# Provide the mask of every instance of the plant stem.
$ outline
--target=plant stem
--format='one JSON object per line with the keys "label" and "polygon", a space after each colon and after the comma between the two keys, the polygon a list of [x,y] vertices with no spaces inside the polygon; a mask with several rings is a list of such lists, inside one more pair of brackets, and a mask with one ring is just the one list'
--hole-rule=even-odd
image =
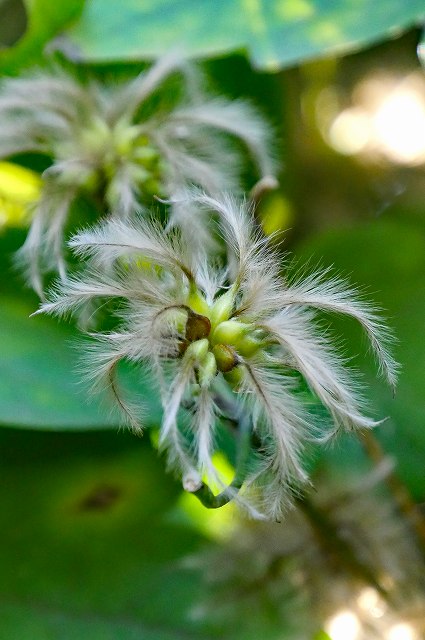
{"label": "plant stem", "polygon": [[389,596],[387,591],[374,574],[370,567],[361,561],[348,543],[339,533],[338,528],[328,516],[323,509],[318,508],[306,495],[302,498],[298,498],[296,502],[315,534],[319,544],[323,549],[332,563],[336,566],[345,566],[350,572],[354,576],[362,580],[367,584],[372,585],[387,601]]}
{"label": "plant stem", "polygon": [[[422,549],[422,552],[425,556],[425,518],[420,512],[406,487],[396,472],[393,469],[386,477],[385,482],[398,507],[399,511],[403,514],[411,525],[415,532]],[[381,445],[374,435],[369,431],[365,431],[360,435],[360,440],[364,450],[368,456],[375,464],[383,462],[386,456],[384,451]]]}
{"label": "plant stem", "polygon": [[[230,485],[216,496],[207,484],[203,483],[199,489],[193,493],[201,502],[206,507],[212,509],[220,508],[226,504],[236,496],[245,480],[248,460],[252,448],[251,443],[252,426],[250,417],[245,411],[231,407],[229,418],[237,424],[238,429],[237,433],[238,443],[236,467],[235,475]],[[228,401],[226,398],[226,406]],[[222,405],[222,402],[217,403]]]}

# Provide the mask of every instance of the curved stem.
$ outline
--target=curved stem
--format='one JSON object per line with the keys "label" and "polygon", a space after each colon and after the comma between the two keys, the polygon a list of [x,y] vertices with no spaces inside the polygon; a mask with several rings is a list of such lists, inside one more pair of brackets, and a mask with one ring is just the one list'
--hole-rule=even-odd
{"label": "curved stem", "polygon": [[[252,448],[251,445],[252,427],[251,418],[244,409],[231,407],[226,398],[225,404],[230,410],[229,418],[233,421],[237,423],[238,429],[237,433],[238,441],[238,451],[235,474],[233,479],[229,486],[220,493],[215,495],[207,484],[203,483],[199,489],[193,493],[205,507],[212,509],[220,508],[232,500],[238,493],[242,486],[245,479],[248,460]],[[221,404],[221,396],[217,402]]]}
{"label": "curved stem", "polygon": [[249,200],[253,203],[254,209],[256,209],[265,195],[271,191],[278,189],[279,185],[277,178],[272,175],[266,175],[261,178],[256,182],[252,188],[249,193]]}

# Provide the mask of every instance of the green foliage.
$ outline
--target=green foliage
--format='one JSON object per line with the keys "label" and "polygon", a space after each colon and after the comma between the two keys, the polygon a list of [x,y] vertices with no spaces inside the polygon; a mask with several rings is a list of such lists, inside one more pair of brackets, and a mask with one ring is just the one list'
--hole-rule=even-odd
{"label": "green foliage", "polygon": [[[0,310],[0,347],[2,356],[0,360],[0,425],[51,430],[115,428],[121,422],[117,415],[109,412],[107,398],[99,396],[89,398],[88,385],[81,382],[81,364],[78,346],[83,338],[80,331],[69,322],[58,322],[45,316],[29,317],[37,310],[39,303],[36,297],[25,291],[21,278],[14,277],[11,265],[12,251],[18,247],[23,234],[10,232],[0,239],[0,268],[3,274],[0,284],[1,305]],[[152,393],[147,380],[140,371],[132,372],[124,368],[120,372],[119,378],[130,393],[142,393],[145,406],[146,426],[158,424],[160,419],[160,404],[156,393]]]}
{"label": "green foliage", "polygon": [[[0,485],[0,637],[9,640],[170,640],[219,638],[237,640],[286,638],[287,633],[263,604],[264,615],[254,620],[250,610],[235,630],[222,619],[207,623],[190,615],[203,592],[200,572],[183,569],[181,560],[206,543],[178,504],[178,488],[164,472],[164,464],[144,440],[116,430],[119,419],[97,400],[88,401],[86,385],[82,384],[77,343],[82,334],[71,324],[42,316],[28,317],[39,307],[37,301],[10,269],[10,254],[22,244],[23,235],[10,231],[0,238],[0,449],[2,481]],[[56,3],[46,0],[27,0],[28,30],[16,45],[0,52],[0,74],[17,74],[28,66],[43,63],[43,49],[69,24],[67,50],[76,51],[86,63],[124,63],[150,59],[182,43],[190,56],[215,56],[230,52],[247,53],[256,67],[272,71],[320,56],[336,55],[377,41],[425,18],[423,0],[251,0],[200,2],[193,0],[122,0],[119,5],[109,0],[72,0]],[[368,298],[385,307],[398,339],[394,350],[403,367],[395,399],[384,383],[379,381],[371,357],[354,355],[365,345],[359,329],[353,322],[336,320],[334,327],[347,337],[346,352],[366,375],[366,395],[375,418],[389,417],[376,431],[386,453],[393,455],[402,478],[418,502],[425,499],[423,399],[425,288],[425,241],[422,211],[414,220],[403,220],[404,211],[394,217],[387,209],[381,219],[315,235],[296,251],[301,260],[312,257],[349,275],[352,282],[365,285]],[[280,121],[283,108],[281,90],[287,79],[253,73],[243,57],[211,61],[209,66],[216,69],[216,84],[236,96],[249,93]],[[332,447],[315,452],[312,471],[330,470],[343,484],[349,469],[361,475],[371,468],[358,439],[350,433]],[[120,371],[119,377],[128,393],[140,392],[146,404],[146,426],[158,425],[161,416],[158,392],[140,372]],[[288,154],[284,178],[290,193],[293,167],[298,163],[303,182],[299,201],[309,188],[308,159],[303,157]],[[334,157],[348,212],[352,175],[341,173],[340,157]],[[303,96],[287,91],[286,102],[295,106]],[[291,118],[286,118],[283,140],[290,140]],[[286,191],[295,213],[303,207]],[[330,640],[325,631],[319,631],[313,640]],[[27,165],[35,167],[40,158],[28,158]],[[233,454],[231,437],[225,448]],[[293,218],[299,230],[304,221]],[[315,142],[309,139],[308,154]]]}
{"label": "green foliage", "polygon": [[87,0],[80,19],[67,33],[84,61],[95,62],[128,61],[153,58],[164,53],[174,46],[183,46],[188,54],[196,56],[211,56],[245,49],[256,67],[274,70],[319,56],[331,55],[369,44],[396,30],[406,28],[425,16],[425,12],[422,0],[389,0],[382,2],[367,0],[251,0],[203,2],[192,0],[153,0],[142,2],[138,0],[123,0],[118,11],[116,5],[106,0]]}
{"label": "green foliage", "polygon": [[162,463],[145,443],[128,434],[90,433],[41,433],[2,429],[0,433],[0,454],[2,461],[0,528],[0,637],[9,640],[186,640],[222,638],[226,640],[255,640],[260,637],[277,640],[285,631],[266,610],[258,619],[241,621],[237,628],[225,619],[206,619],[192,616],[192,611],[202,599],[203,582],[200,570],[186,568],[182,559],[198,553],[207,543],[187,517],[179,516],[178,487],[163,472]]}
{"label": "green foliage", "polygon": [[[0,314],[0,335],[2,357],[0,363],[0,424],[40,429],[77,429],[114,428],[121,422],[116,415],[110,415],[106,406],[99,407],[99,399],[88,399],[87,385],[81,384],[81,367],[77,347],[82,338],[76,329],[72,329],[64,323],[58,324],[55,320],[43,317],[28,317],[36,308],[22,298],[3,296]],[[159,420],[159,404],[142,383],[141,388],[145,388],[146,424],[157,424]]]}
{"label": "green foliage", "polygon": [[63,2],[52,2],[48,0],[25,0],[28,16],[28,25],[25,33],[15,46],[0,52],[0,73],[7,74],[16,74],[20,69],[40,62],[42,57],[45,45],[65,27],[77,17],[82,8],[84,0],[67,0]]}
{"label": "green foliage", "polygon": [[[423,226],[391,219],[387,217],[357,227],[326,232],[315,237],[302,247],[298,253],[302,259],[313,256],[323,258],[323,264],[332,264],[338,272],[349,274],[352,282],[364,287],[366,295],[384,308],[397,337],[395,352],[402,368],[395,399],[383,382],[377,379],[376,370],[371,357],[363,357],[361,363],[356,356],[364,344],[359,328],[348,322],[338,323],[346,337],[346,352],[362,370],[367,372],[369,406],[377,419],[388,418],[376,431],[387,453],[394,456],[400,473],[415,497],[422,501],[425,496],[425,477],[422,471],[425,461],[425,431],[423,427],[423,389],[419,381],[423,379],[423,364],[425,360],[425,343],[421,338],[425,313],[425,290],[423,284],[425,276],[425,238],[423,234]],[[349,443],[334,448],[327,454],[329,462],[342,468],[351,463],[357,465],[362,456],[359,448]]]}
{"label": "green foliage", "polygon": [[171,640],[195,637],[196,624],[187,620],[188,610],[199,588],[198,577],[193,573],[183,572],[175,560],[198,547],[199,536],[192,531],[160,521],[164,513],[174,505],[178,488],[164,475],[161,463],[145,444],[126,434],[41,434],[2,430],[0,436],[2,464],[0,546],[0,637],[19,640],[72,639],[123,639]]}

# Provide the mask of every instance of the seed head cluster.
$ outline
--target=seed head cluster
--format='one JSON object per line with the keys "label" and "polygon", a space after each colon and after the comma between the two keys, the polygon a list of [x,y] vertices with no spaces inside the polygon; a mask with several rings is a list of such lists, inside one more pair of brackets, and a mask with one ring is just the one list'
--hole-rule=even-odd
{"label": "seed head cluster", "polygon": [[[57,271],[63,279],[67,270],[64,252],[65,232],[72,220],[72,209],[79,197],[88,198],[100,217],[106,214],[123,219],[151,206],[154,197],[173,198],[169,225],[187,224],[187,216],[180,211],[179,195],[190,186],[196,185],[212,195],[222,190],[241,191],[241,172],[244,165],[241,150],[245,146],[260,180],[273,174],[274,166],[269,150],[270,129],[254,108],[246,102],[206,96],[200,74],[182,58],[174,54],[162,58],[130,82],[104,83],[92,78],[84,82],[62,69],[34,72],[22,77],[3,80],[0,87],[0,158],[9,158],[27,152],[41,155],[49,165],[43,174],[41,195],[29,213],[31,227],[19,257],[32,287],[42,297],[44,272]],[[212,238],[201,221],[192,217],[190,229],[199,243],[207,244]]]}
{"label": "seed head cluster", "polygon": [[[239,497],[253,512],[280,519],[296,493],[309,480],[301,458],[307,441],[328,439],[341,429],[370,428],[377,424],[363,413],[363,403],[353,371],[347,368],[334,343],[317,321],[319,312],[341,313],[358,319],[368,336],[382,373],[394,384],[397,367],[388,350],[390,336],[369,304],[346,282],[323,271],[290,280],[281,275],[281,259],[257,230],[247,204],[225,195],[218,199],[196,191],[187,195],[188,213],[216,220],[217,232],[228,249],[227,261],[222,265],[179,230],[165,229],[155,221],[140,217],[132,222],[113,219],[74,236],[69,243],[78,257],[86,260],[83,272],[60,284],[40,310],[58,315],[83,312],[86,305],[102,300],[118,300],[115,330],[93,333],[87,356],[87,373],[96,386],[109,387],[118,406],[135,430],[140,430],[143,406],[129,401],[118,385],[116,370],[121,360],[142,364],[160,392],[163,414],[159,443],[168,453],[169,462],[189,490],[198,491],[204,481],[223,486],[214,464],[214,454],[219,446],[216,434],[218,419],[227,415],[221,399],[224,393],[239,410],[249,416],[253,460],[244,468]],[[318,424],[299,389],[302,378],[309,387],[311,395],[327,409],[328,419]]]}
{"label": "seed head cluster", "polygon": [[[106,388],[134,431],[143,429],[144,404],[120,387],[120,362],[141,366],[163,409],[158,443],[185,488],[213,507],[235,498],[253,515],[280,519],[295,496],[309,480],[302,461],[307,442],[324,442],[342,429],[370,429],[377,423],[364,414],[361,386],[319,317],[328,312],[355,317],[367,334],[380,371],[394,386],[398,367],[389,353],[390,335],[370,304],[344,280],[325,270],[290,277],[283,272],[282,257],[263,235],[243,194],[249,172],[256,175],[257,183],[251,186],[250,201],[257,201],[264,189],[276,186],[270,127],[249,103],[209,96],[199,70],[174,53],[158,60],[136,77],[124,82],[103,81],[56,67],[1,81],[0,90],[0,158],[14,162],[21,153],[39,154],[47,167],[41,177],[40,195],[28,208],[31,226],[19,256],[31,285],[44,301],[39,312],[77,316],[80,326],[93,328],[84,345],[86,378],[94,389]],[[221,450],[224,428],[231,431],[235,450],[235,479],[227,486],[215,466],[215,454]],[[69,269],[65,238],[75,232],[81,201],[88,202],[92,226],[73,235],[67,245],[74,254],[73,268]],[[55,270],[60,278],[44,300],[45,276]],[[326,409],[320,421],[315,410],[318,402]]]}

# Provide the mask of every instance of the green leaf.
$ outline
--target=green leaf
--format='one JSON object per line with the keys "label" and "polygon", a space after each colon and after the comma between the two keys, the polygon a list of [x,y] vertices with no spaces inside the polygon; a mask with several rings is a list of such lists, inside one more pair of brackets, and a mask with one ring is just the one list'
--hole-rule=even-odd
{"label": "green leaf", "polygon": [[[101,407],[101,401],[94,399],[90,401],[87,390],[81,383],[81,373],[79,365],[78,343],[82,339],[76,329],[47,317],[28,317],[38,307],[24,298],[13,297],[7,294],[2,296],[0,312],[0,350],[2,355],[0,361],[0,424],[43,429],[86,429],[114,427],[120,422],[117,416],[111,415],[107,405]],[[146,380],[142,382],[129,372],[122,372],[123,386],[140,393],[145,405],[146,426],[159,423],[160,417],[158,398],[147,385]]]}
{"label": "green leaf", "polygon": [[97,62],[150,59],[163,54],[175,46],[182,46],[190,56],[214,56],[245,49],[256,67],[273,70],[317,57],[344,53],[397,33],[425,17],[423,0],[389,0],[377,2],[373,0],[252,0],[216,0],[212,2],[200,2],[196,0],[145,0],[122,0],[118,12],[115,5],[107,0],[87,0],[80,19],[68,32],[72,44],[84,61]]}
{"label": "green leaf", "polygon": [[210,543],[200,534],[196,525],[175,515],[182,508],[178,499],[180,488],[163,471],[163,464],[145,442],[127,433],[42,433],[2,429],[0,433],[0,455],[2,462],[2,479],[0,489],[0,637],[9,640],[198,640],[256,640],[260,638],[275,640],[289,635],[281,619],[277,620],[266,605],[259,603],[260,615],[253,617],[251,612],[235,626],[233,617],[199,616],[199,605],[215,588],[206,584],[203,568],[194,568],[193,556],[199,557]]}
{"label": "green leaf", "polygon": [[[378,379],[374,362],[370,354],[360,358],[356,355],[361,351],[366,352],[366,341],[353,321],[338,320],[336,324],[347,339],[347,355],[354,358],[354,364],[366,373],[365,392],[369,400],[370,412],[377,418],[389,417],[375,432],[386,452],[394,457],[398,466],[398,471],[417,500],[425,499],[425,476],[423,472],[425,461],[425,438],[423,402],[423,374],[425,359],[425,342],[423,338],[425,310],[425,237],[423,226],[383,218],[352,229],[330,231],[312,239],[297,251],[302,263],[307,258],[320,261],[325,265],[333,265],[336,271],[350,276],[350,282],[367,288],[367,297],[383,308],[396,335],[395,354],[402,367],[395,399],[383,381]],[[332,464],[338,465],[339,450],[332,450]],[[341,464],[345,465],[350,454],[348,449],[348,453],[341,456]]]}
{"label": "green leaf", "polygon": [[40,62],[45,45],[78,16],[84,4],[84,0],[66,0],[66,2],[53,2],[49,0],[26,0],[26,4],[28,24],[26,32],[16,45],[8,49],[0,51],[0,73],[7,74],[16,74],[20,69]]}
{"label": "green leaf", "polygon": [[200,588],[200,576],[194,572],[184,571],[180,565],[181,558],[196,550],[202,538],[191,529],[163,522],[163,514],[175,504],[179,489],[163,472],[162,464],[146,444],[128,434],[48,434],[1,430],[0,437],[2,467],[0,527],[0,637],[10,640],[114,640],[176,640],[212,637],[202,623],[190,621],[188,613]]}
{"label": "green leaf", "polygon": [[[0,425],[49,430],[116,428],[122,423],[122,417],[111,412],[112,404],[107,397],[89,395],[86,385],[82,384],[81,353],[82,334],[69,322],[61,322],[45,316],[30,317],[38,308],[39,302],[36,296],[24,288],[22,279],[12,266],[12,254],[22,245],[26,233],[22,230],[9,229],[0,239],[0,354]],[[158,425],[161,418],[160,404],[157,393],[152,392],[148,379],[138,370],[133,371],[124,367],[118,372],[118,380],[130,399],[136,394],[144,404],[144,423],[146,427]]]}

